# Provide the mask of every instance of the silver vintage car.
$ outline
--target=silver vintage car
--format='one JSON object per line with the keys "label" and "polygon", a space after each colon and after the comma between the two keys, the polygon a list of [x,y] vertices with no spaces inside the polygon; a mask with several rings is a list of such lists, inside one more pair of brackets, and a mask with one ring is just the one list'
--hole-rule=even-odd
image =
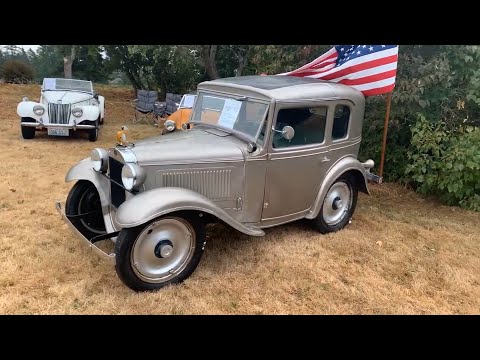
{"label": "silver vintage car", "polygon": [[[198,85],[198,91],[190,121],[184,129],[107,149],[95,148],[89,157],[74,165],[67,173],[65,181],[76,181],[64,203],[57,202],[57,208],[74,231],[97,253],[113,261],[119,278],[134,291],[154,290],[169,284],[178,283],[190,276],[199,263],[206,244],[205,224],[221,222],[247,235],[264,236],[263,229],[305,218],[321,233],[335,232],[349,223],[356,206],[358,190],[368,194],[367,179],[374,164],[371,159],[362,164],[357,158],[360,145],[365,99],[361,92],[344,85],[311,79],[285,76],[244,76],[204,82]],[[113,240],[112,253],[105,252],[97,241]]]}

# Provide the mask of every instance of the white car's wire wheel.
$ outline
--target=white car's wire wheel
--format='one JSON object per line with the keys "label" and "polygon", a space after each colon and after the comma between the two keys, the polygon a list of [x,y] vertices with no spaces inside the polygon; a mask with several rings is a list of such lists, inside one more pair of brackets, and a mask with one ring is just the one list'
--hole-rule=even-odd
{"label": "white car's wire wheel", "polygon": [[198,214],[184,212],[158,218],[148,223],[135,228],[122,229],[116,241],[115,249],[117,274],[124,283],[135,291],[155,290],[169,284],[179,283],[191,275],[200,261],[205,244],[205,232],[204,225]]}

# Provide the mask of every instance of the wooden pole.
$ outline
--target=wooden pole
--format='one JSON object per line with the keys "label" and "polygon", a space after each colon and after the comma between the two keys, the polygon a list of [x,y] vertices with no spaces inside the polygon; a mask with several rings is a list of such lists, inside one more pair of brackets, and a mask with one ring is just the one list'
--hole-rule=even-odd
{"label": "wooden pole", "polygon": [[380,165],[379,172],[379,176],[383,178],[383,173],[385,156],[386,148],[387,136],[391,104],[392,92],[388,92],[390,93],[387,93],[386,104],[386,112],[384,124],[383,140],[382,147]]}

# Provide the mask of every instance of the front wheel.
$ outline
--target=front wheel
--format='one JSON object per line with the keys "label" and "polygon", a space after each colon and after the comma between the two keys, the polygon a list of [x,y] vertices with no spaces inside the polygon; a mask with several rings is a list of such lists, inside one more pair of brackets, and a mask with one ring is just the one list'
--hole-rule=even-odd
{"label": "front wheel", "polygon": [[105,225],[101,205],[100,197],[94,184],[89,181],[83,180],[78,180],[69,192],[66,202],[66,215],[72,223],[86,238],[90,239],[98,235],[106,233]]}
{"label": "front wheel", "polygon": [[321,209],[318,215],[313,221],[316,228],[320,233],[324,234],[337,231],[343,229],[349,222],[355,210],[358,196],[358,189],[354,180],[351,176],[343,175],[334,182],[329,189],[326,195]]}
{"label": "front wheel", "polygon": [[95,128],[91,129],[88,130],[88,137],[89,141],[93,142],[97,140],[98,138],[98,130],[99,132],[98,126],[99,128],[98,120],[93,122],[90,124],[95,126]]}
{"label": "front wheel", "polygon": [[[21,130],[22,136],[24,139],[33,139],[35,135],[36,130],[35,127],[33,127],[21,126]],[[21,122],[35,122],[35,120],[31,118],[26,117],[22,117],[24,118],[21,118]]]}
{"label": "front wheel", "polygon": [[116,272],[123,283],[135,291],[141,291],[156,290],[170,284],[180,283],[191,275],[200,262],[204,249],[206,238],[204,225],[199,216],[193,213],[177,213],[157,218],[145,224],[132,228],[126,228],[122,229],[116,241],[115,247],[116,263]]}

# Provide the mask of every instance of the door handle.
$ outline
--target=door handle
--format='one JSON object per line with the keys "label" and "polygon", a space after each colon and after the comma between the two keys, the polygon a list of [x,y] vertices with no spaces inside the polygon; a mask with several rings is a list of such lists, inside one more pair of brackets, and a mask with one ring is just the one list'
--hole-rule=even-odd
{"label": "door handle", "polygon": [[328,162],[331,160],[326,156],[325,156],[321,158],[321,162]]}

